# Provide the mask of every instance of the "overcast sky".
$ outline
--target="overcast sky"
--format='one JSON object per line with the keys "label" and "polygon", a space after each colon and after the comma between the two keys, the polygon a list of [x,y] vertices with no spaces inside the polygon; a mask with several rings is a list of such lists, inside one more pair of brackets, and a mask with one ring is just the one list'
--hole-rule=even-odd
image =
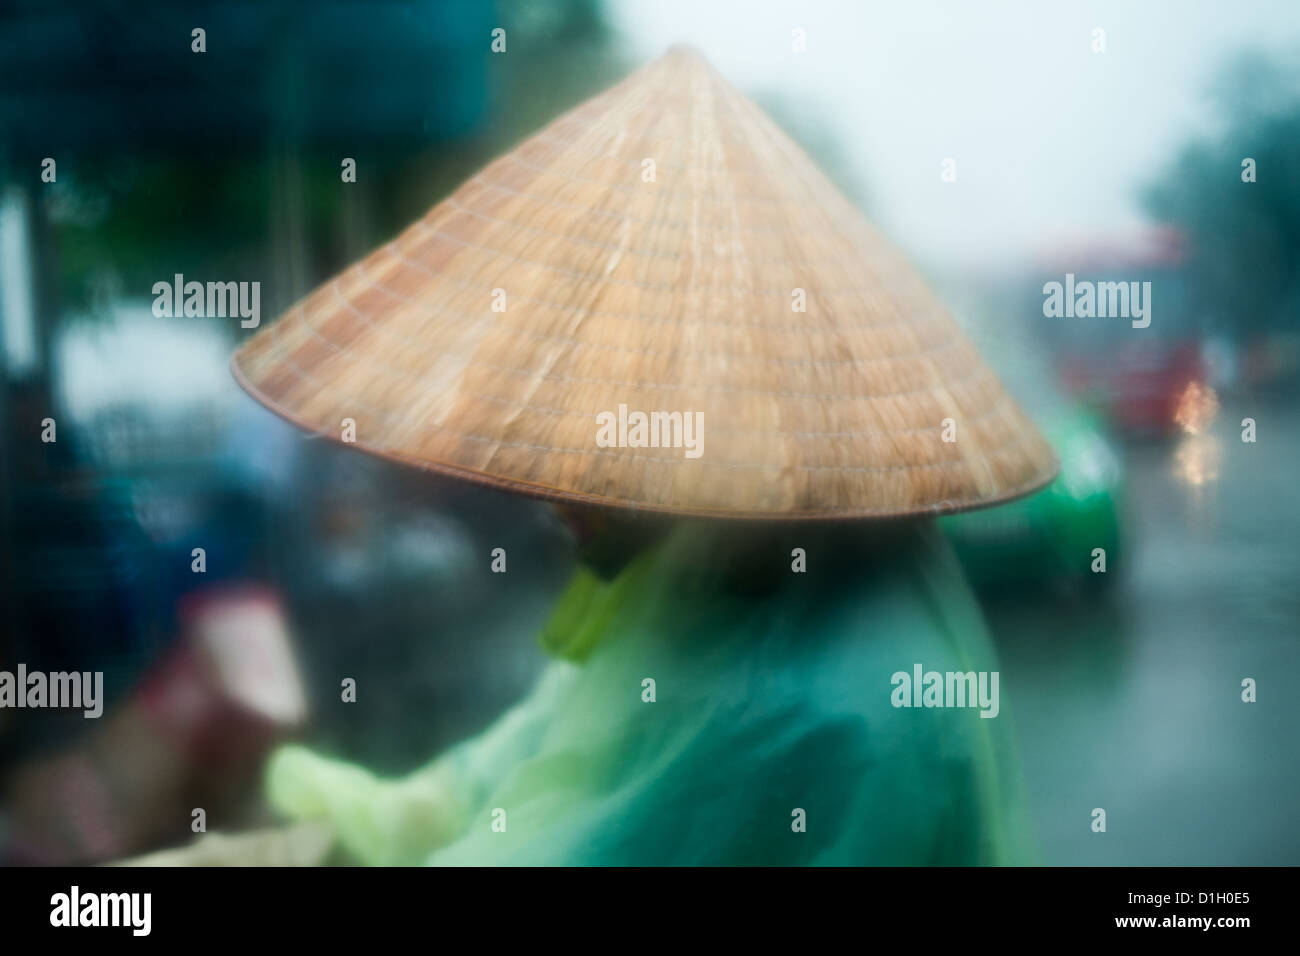
{"label": "overcast sky", "polygon": [[[678,40],[697,46],[730,81],[750,93],[773,92],[820,115],[851,158],[880,225],[915,254],[956,267],[1022,258],[1052,245],[1131,235],[1144,225],[1135,190],[1162,171],[1189,135],[1212,130],[1207,93],[1222,63],[1248,48],[1300,56],[1300,0],[1122,0],[1116,3],[1055,0],[915,0],[885,3],[863,0],[609,0],[610,16],[628,48],[644,61]],[[806,30],[808,53],[791,54],[791,29]],[[940,180],[941,162],[956,159],[957,183]],[[1105,29],[1106,53],[1092,53],[1092,30]]]}

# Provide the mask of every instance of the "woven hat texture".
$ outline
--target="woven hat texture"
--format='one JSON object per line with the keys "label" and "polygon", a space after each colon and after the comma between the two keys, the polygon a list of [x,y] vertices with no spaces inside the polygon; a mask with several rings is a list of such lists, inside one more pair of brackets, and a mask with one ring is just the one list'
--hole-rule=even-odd
{"label": "woven hat texture", "polygon": [[295,423],[386,457],[530,495],[665,512],[750,518],[881,517],[943,513],[987,505],[1029,493],[1054,477],[1053,451],[913,269],[774,123],[695,54],[678,48],[560,118],[476,175],[392,240],[317,289],[243,346],[231,364],[240,383],[260,401]]}

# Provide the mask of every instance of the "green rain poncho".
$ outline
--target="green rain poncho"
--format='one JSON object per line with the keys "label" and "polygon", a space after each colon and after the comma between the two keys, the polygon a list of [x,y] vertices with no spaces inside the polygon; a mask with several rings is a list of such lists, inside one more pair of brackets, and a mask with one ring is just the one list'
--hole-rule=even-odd
{"label": "green rain poncho", "polygon": [[[979,613],[949,548],[931,521],[870,527],[857,525],[738,529],[705,522],[685,522],[606,581],[580,568],[545,630],[542,642],[555,657],[531,694],[485,731],[401,780],[382,780],[355,766],[321,758],[298,746],[280,749],[268,769],[271,804],[294,819],[328,819],[347,855],[369,864],[770,865],[996,864],[1020,861],[1020,841],[1013,831],[1017,773],[1009,757],[1009,709],[1003,700],[997,718],[981,718],[979,708],[894,707],[891,676],[920,664],[928,671],[997,671],[998,666]],[[805,550],[807,571],[793,572],[793,548]]]}

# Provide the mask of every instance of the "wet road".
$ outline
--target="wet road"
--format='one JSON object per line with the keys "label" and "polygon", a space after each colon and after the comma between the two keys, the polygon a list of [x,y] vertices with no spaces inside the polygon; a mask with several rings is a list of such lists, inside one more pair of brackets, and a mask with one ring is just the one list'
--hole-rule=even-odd
{"label": "wet road", "polygon": [[[1109,594],[1071,604],[1053,596],[1021,597],[985,607],[1003,654],[1003,687],[1020,740],[1029,814],[1035,830],[1042,864],[1300,864],[1300,646],[1300,500],[1295,483],[1300,470],[1300,413],[1280,402],[1264,405],[1230,400],[1204,435],[1128,448],[1128,548],[1109,568],[1119,576]],[[1258,443],[1242,444],[1239,422],[1248,414],[1257,420]],[[1107,811],[1107,832],[1091,832],[1091,811],[1099,806]],[[1257,703],[1242,702],[1242,679],[1257,681]]]}

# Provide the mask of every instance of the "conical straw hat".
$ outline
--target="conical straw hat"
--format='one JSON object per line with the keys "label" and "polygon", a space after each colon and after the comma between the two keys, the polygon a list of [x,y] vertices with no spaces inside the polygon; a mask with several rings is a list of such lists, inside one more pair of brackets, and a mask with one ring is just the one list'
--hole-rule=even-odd
{"label": "conical straw hat", "polygon": [[474,481],[550,498],[675,513],[743,517],[881,517],[942,513],[992,504],[1034,491],[1056,473],[1053,452],[919,278],[773,122],[690,51],[677,49],[559,119],[475,176],[394,239],[313,292],[235,354],[233,371],[249,393],[289,420],[382,456]]}

